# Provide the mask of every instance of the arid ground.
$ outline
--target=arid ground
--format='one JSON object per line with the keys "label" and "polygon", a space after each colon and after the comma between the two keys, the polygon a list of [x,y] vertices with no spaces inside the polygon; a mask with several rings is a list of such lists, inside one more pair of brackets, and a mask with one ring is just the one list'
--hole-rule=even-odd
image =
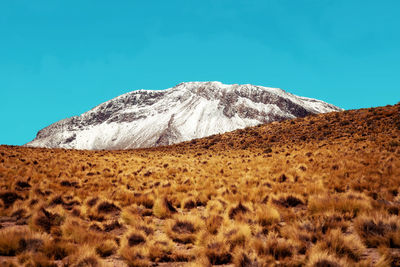
{"label": "arid ground", "polygon": [[258,126],[166,147],[126,151],[87,151],[0,146],[0,263],[5,266],[206,266],[216,265],[237,266],[400,266],[400,105],[323,114]]}

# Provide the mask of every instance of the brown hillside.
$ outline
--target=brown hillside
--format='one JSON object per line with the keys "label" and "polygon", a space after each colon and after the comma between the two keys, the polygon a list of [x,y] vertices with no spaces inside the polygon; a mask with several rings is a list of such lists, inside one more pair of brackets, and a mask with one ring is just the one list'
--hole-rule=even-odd
{"label": "brown hillside", "polygon": [[398,266],[400,262],[400,105],[317,115],[258,126],[166,147],[125,151],[86,151],[0,146],[0,263],[33,266],[69,265],[78,266],[117,266],[184,265],[285,266]]}

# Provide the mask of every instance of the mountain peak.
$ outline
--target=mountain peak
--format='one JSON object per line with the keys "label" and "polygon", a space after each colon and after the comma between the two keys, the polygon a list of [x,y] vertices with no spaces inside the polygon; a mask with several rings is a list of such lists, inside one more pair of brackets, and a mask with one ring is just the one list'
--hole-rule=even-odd
{"label": "mountain peak", "polygon": [[78,116],[59,121],[41,130],[33,141],[27,144],[28,146],[74,148],[79,149],[125,149],[166,145],[203,137],[269,122],[305,116],[311,114],[342,110],[334,106],[318,100],[296,96],[277,88],[262,87],[249,84],[226,84],[216,81],[209,82],[184,82],[166,90],[137,90],[120,96],[99,105],[93,109]]}
{"label": "mountain peak", "polygon": [[228,85],[221,83],[223,82],[217,81],[191,81],[187,82],[184,82],[180,83],[174,87],[187,86],[223,86],[223,85],[227,86]]}

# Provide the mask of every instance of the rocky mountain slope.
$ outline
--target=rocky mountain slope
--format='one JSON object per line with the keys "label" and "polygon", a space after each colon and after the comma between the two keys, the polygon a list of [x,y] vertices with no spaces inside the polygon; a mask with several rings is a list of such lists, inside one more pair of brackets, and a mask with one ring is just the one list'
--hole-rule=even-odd
{"label": "rocky mountain slope", "polygon": [[26,145],[35,147],[87,149],[91,150],[104,149],[126,149],[167,145],[181,142],[269,122],[334,111],[341,111],[339,107],[317,100],[293,95],[281,89],[250,85],[226,85],[219,82],[187,82],[165,90],[141,90],[133,91],[110,100],[81,115],[65,119],[55,123],[39,131],[35,139]]}

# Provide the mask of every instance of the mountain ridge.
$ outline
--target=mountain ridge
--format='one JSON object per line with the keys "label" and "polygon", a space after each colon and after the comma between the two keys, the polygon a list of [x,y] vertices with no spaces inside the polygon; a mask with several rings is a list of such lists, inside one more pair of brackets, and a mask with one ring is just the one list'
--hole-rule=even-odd
{"label": "mountain ridge", "polygon": [[228,85],[217,82],[185,82],[164,90],[137,90],[123,94],[103,103],[80,115],[59,121],[39,131],[35,139],[25,145],[32,146],[54,148],[58,147],[95,150],[102,149],[125,149],[150,147],[173,144],[207,136],[265,123],[315,114],[343,110],[335,106],[316,99],[296,96],[281,89],[246,84],[242,85],[236,84]]}

